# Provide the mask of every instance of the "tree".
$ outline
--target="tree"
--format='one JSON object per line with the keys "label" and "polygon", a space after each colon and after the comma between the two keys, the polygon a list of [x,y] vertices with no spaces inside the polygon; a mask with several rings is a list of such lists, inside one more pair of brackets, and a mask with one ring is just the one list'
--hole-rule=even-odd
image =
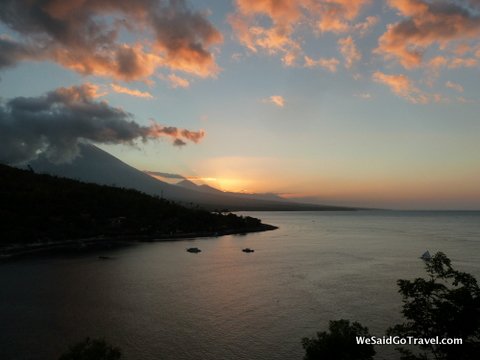
{"label": "tree", "polygon": [[302,343],[306,353],[303,360],[368,360],[373,359],[375,352],[373,345],[359,345],[356,341],[356,336],[369,337],[368,328],[364,327],[359,322],[353,322],[351,325],[349,320],[330,321],[329,326],[329,332],[317,332],[317,338],[303,338]]}
{"label": "tree", "polygon": [[70,347],[69,351],[62,355],[58,360],[117,360],[121,358],[121,352],[119,348],[108,345],[104,339],[94,339],[86,338],[85,340],[75,345]]}
{"label": "tree", "polygon": [[420,345],[421,352],[414,353],[409,349],[399,348],[402,360],[426,359],[447,360],[455,360],[480,359],[480,290],[476,280],[472,275],[455,270],[451,265],[450,259],[443,252],[438,252],[430,260],[424,258],[428,279],[418,278],[412,281],[406,280],[397,280],[403,299],[403,308],[402,313],[407,321],[389,329],[388,334],[404,337],[411,336],[417,338],[460,338],[464,341],[462,345],[446,345],[426,344]]}

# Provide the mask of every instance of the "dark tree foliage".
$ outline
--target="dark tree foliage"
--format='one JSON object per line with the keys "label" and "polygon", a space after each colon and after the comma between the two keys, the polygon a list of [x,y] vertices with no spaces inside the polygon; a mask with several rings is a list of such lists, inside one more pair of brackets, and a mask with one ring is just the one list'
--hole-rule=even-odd
{"label": "dark tree foliage", "polygon": [[0,246],[11,244],[67,240],[103,236],[109,238],[132,236],[134,237],[177,236],[184,234],[220,233],[234,230],[239,232],[251,230],[263,226],[258,219],[230,214],[216,214],[197,208],[187,208],[163,199],[132,190],[86,183],[68,179],[39,174],[6,166],[0,164]]}
{"label": "dark tree foliage", "polygon": [[357,344],[356,339],[357,336],[370,337],[367,327],[363,327],[360,323],[356,322],[350,323],[350,321],[344,319],[336,321],[330,321],[329,326],[329,332],[317,332],[317,338],[303,338],[302,343],[306,353],[303,360],[368,360],[373,359],[375,352],[373,345]]}
{"label": "dark tree foliage", "polygon": [[457,271],[451,266],[451,262],[444,253],[439,252],[429,260],[424,260],[428,278],[418,278],[412,281],[399,279],[398,283],[403,299],[403,308],[402,312],[407,321],[389,329],[388,334],[405,337],[410,336],[418,338],[463,338],[463,345],[420,345],[421,352],[414,353],[408,349],[399,349],[402,360],[426,359],[449,360],[480,359],[480,291],[476,279],[470,274]]}
{"label": "dark tree foliage", "polygon": [[106,343],[105,339],[93,339],[87,338],[81,342],[70,347],[69,351],[62,355],[58,360],[117,360],[121,358],[121,353],[120,349],[112,346]]}

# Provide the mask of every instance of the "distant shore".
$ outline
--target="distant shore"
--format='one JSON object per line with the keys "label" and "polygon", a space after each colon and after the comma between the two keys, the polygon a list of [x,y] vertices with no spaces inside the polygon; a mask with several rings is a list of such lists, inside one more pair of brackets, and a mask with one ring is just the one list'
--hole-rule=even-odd
{"label": "distant shore", "polygon": [[260,224],[259,226],[240,229],[226,229],[218,231],[164,234],[140,235],[130,235],[109,237],[101,235],[89,238],[50,242],[22,244],[13,244],[0,248],[0,262],[24,258],[53,254],[74,254],[91,251],[108,249],[136,244],[144,242],[157,242],[174,241],[210,237],[215,237],[238,234],[239,235],[258,232],[269,231],[278,229],[278,227],[267,224]]}

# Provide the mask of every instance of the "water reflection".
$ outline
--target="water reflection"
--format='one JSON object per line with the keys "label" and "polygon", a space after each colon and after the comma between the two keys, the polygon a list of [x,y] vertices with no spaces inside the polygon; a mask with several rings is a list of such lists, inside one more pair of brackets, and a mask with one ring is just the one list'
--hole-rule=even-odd
{"label": "water reflection", "polygon": [[[197,240],[146,244],[78,257],[29,260],[0,265],[0,309],[0,359],[54,359],[70,344],[87,337],[107,337],[109,342],[122,348],[126,359],[301,359],[303,355],[300,339],[326,327],[330,319],[348,318],[369,326],[371,334],[382,335],[385,328],[399,320],[400,300],[395,283],[397,278],[411,278],[424,273],[418,257],[425,249],[445,251],[458,267],[480,277],[480,214],[452,215],[400,213],[254,213],[266,222],[281,226],[279,230],[271,232]],[[184,250],[189,247],[200,247],[202,252],[194,255]],[[251,255],[241,252],[246,246],[256,250]],[[98,255],[113,257],[107,261],[99,260]]]}

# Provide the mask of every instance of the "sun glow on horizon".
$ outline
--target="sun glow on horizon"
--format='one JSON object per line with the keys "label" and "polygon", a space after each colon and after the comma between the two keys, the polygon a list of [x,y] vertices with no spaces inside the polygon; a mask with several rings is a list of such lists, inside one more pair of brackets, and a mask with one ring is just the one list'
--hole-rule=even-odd
{"label": "sun glow on horizon", "polygon": [[234,178],[230,177],[212,177],[190,176],[185,176],[186,179],[193,182],[197,185],[207,185],[224,192],[247,193],[254,193],[246,189],[255,184],[255,180],[242,179],[238,177]]}
{"label": "sun glow on horizon", "polygon": [[145,173],[160,181],[169,183],[170,184],[177,184],[183,180],[187,180],[192,182],[197,185],[207,185],[221,191],[226,192],[246,193],[251,194],[256,193],[248,190],[255,182],[254,180],[248,180],[239,178],[223,177],[213,177],[191,176],[175,175],[175,177],[170,177],[153,172],[145,171]]}

